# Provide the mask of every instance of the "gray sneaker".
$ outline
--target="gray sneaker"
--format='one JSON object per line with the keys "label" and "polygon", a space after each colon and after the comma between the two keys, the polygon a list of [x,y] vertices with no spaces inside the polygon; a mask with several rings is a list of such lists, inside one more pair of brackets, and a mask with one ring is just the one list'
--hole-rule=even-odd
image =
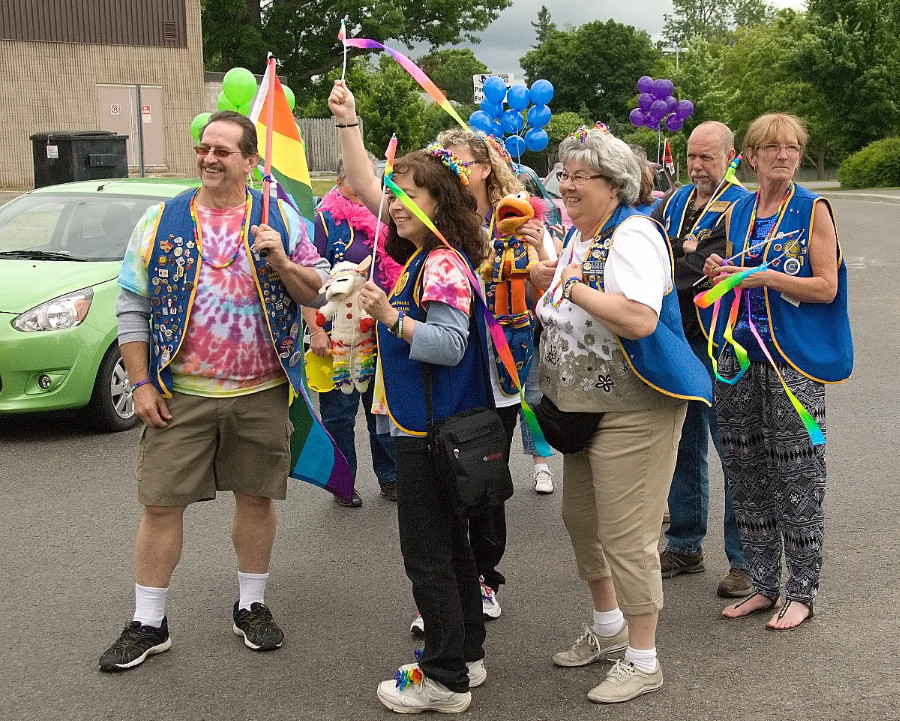
{"label": "gray sneaker", "polygon": [[702,550],[696,552],[691,554],[682,554],[668,550],[664,550],[660,555],[660,562],[662,578],[669,578],[674,577],[683,573],[691,574],[704,572],[705,568]]}
{"label": "gray sneaker", "polygon": [[588,699],[596,703],[617,703],[630,700],[640,695],[654,691],[662,687],[663,683],[663,677],[659,663],[653,674],[647,674],[635,668],[632,664],[621,661],[617,661],[607,674],[605,679],[588,693]]}
{"label": "gray sneaker", "polygon": [[584,631],[576,640],[569,650],[555,653],[552,658],[554,664],[563,667],[575,667],[587,665],[601,658],[607,658],[610,654],[614,654],[623,650],[627,647],[629,638],[627,624],[623,626],[622,630],[613,637],[604,637],[598,635],[585,623],[583,627]]}

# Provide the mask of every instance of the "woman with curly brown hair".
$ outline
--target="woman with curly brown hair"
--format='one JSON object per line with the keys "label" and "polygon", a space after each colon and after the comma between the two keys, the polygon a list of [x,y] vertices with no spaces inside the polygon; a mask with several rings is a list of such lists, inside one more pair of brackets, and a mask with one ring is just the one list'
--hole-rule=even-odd
{"label": "woman with curly brown hair", "polygon": [[486,680],[483,645],[485,632],[478,572],[469,542],[466,520],[457,516],[447,497],[427,447],[426,434],[430,415],[426,410],[425,370],[430,371],[433,420],[438,422],[469,408],[491,405],[485,322],[477,307],[470,275],[486,253],[474,199],[465,189],[469,171],[452,152],[436,143],[402,157],[395,163],[393,179],[445,236],[452,248],[447,248],[420,218],[393,195],[388,201],[389,232],[385,250],[404,268],[389,297],[373,281],[366,284],[361,294],[362,307],[378,322],[379,372],[375,412],[388,414],[397,458],[396,489],[401,550],[418,608],[425,621],[425,644],[419,663],[403,665],[393,679],[379,684],[378,697],[389,709],[406,713],[432,709],[450,714],[465,710],[471,702],[470,688]]}

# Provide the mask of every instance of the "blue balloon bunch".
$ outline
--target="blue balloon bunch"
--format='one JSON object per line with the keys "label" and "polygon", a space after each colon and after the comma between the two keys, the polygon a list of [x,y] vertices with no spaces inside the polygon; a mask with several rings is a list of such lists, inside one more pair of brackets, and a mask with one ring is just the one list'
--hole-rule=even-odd
{"label": "blue balloon bunch", "polygon": [[[482,131],[499,139],[505,138],[504,144],[511,157],[520,158],[526,149],[537,152],[547,147],[549,138],[544,128],[553,116],[548,104],[554,95],[553,85],[545,79],[536,80],[529,89],[525,84],[515,84],[508,89],[500,76],[491,76],[486,79],[483,86],[484,99],[480,105],[480,109],[470,115],[468,122],[473,129]],[[508,107],[504,110],[504,100]]]}
{"label": "blue balloon bunch", "polygon": [[676,101],[672,93],[675,87],[671,80],[665,79],[654,79],[649,76],[642,76],[637,82],[637,88],[640,94],[638,98],[638,106],[629,113],[629,120],[635,127],[646,127],[652,130],[660,131],[664,129],[674,132],[680,130],[685,120],[693,114],[695,105],[689,100]]}

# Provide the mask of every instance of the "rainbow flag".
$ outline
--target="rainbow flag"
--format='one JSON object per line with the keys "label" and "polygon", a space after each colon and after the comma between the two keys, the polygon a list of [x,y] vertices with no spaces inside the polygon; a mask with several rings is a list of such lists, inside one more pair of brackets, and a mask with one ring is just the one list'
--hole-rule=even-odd
{"label": "rainbow flag", "polygon": [[[270,78],[273,72],[268,66],[265,75],[253,104],[249,117],[256,124],[260,154],[265,159],[271,151],[271,175],[277,184],[276,191],[279,197],[293,205],[306,221],[311,236],[314,219],[314,207],[310,176],[305,153],[305,144],[293,116],[280,82],[275,73],[273,98],[268,97]],[[270,151],[267,141],[268,136],[266,123],[269,102],[274,102],[274,121],[271,136],[272,146]]]}
{"label": "rainbow flag", "polygon": [[[261,156],[267,159],[277,196],[293,205],[306,222],[308,235],[312,237],[314,213],[313,197],[303,141],[274,68],[274,59],[270,59],[261,87],[256,97],[249,117],[256,125]],[[290,477],[316,485],[347,501],[351,501],[354,482],[354,477],[345,458],[315,412],[309,396],[304,364],[300,362],[300,385],[292,383],[292,399],[288,415],[295,429],[290,439],[291,461]],[[266,127],[270,102],[274,105],[272,128]],[[273,83],[274,92],[269,96],[269,82]]]}

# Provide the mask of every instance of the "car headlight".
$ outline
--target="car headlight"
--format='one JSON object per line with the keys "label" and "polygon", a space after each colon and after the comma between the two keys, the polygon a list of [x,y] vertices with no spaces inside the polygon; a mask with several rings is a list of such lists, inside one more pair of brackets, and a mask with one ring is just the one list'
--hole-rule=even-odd
{"label": "car headlight", "polygon": [[18,330],[27,332],[34,331],[45,331],[72,328],[80,324],[88,314],[93,297],[93,290],[89,287],[56,298],[45,302],[23,313],[15,318],[12,324]]}

